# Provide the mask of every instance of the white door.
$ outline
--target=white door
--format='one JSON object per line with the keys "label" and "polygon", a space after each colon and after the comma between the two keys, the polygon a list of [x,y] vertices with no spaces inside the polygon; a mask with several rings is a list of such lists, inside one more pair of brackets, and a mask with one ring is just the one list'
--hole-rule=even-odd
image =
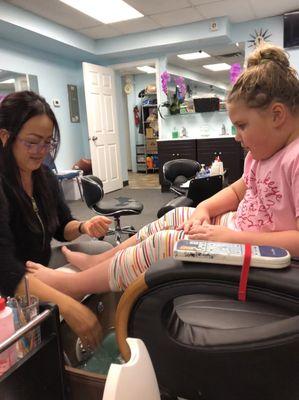
{"label": "white door", "polygon": [[83,71],[86,105],[88,128],[88,132],[91,155],[93,174],[99,177],[103,183],[105,194],[123,187],[120,165],[119,134],[116,113],[116,105],[115,84],[114,71],[110,68],[103,67],[87,63],[83,63]]}

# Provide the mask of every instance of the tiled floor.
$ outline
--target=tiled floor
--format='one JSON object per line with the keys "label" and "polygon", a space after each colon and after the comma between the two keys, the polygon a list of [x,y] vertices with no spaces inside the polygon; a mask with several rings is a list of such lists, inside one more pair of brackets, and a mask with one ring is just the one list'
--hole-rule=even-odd
{"label": "tiled floor", "polygon": [[138,173],[128,172],[129,184],[129,188],[134,189],[141,189],[146,188],[159,189],[161,188],[159,182],[159,174],[157,173],[147,173],[149,174],[143,173]]}

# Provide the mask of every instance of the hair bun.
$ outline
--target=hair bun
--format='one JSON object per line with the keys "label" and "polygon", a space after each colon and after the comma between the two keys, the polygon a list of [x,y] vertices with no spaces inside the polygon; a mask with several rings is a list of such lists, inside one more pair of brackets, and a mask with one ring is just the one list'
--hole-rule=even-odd
{"label": "hair bun", "polygon": [[272,61],[276,63],[282,67],[286,69],[290,67],[289,59],[287,55],[282,48],[268,44],[263,44],[259,47],[249,55],[247,62],[247,68],[260,65],[269,62],[267,61]]}

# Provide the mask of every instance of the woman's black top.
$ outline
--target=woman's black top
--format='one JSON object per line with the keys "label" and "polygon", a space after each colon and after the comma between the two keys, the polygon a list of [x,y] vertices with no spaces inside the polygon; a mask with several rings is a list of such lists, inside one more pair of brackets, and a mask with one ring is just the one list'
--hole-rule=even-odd
{"label": "woman's black top", "polygon": [[25,271],[25,262],[30,260],[36,262],[47,265],[50,259],[51,253],[50,243],[53,237],[60,241],[65,241],[64,234],[64,229],[67,223],[74,220],[68,207],[65,202],[56,177],[49,171],[47,174],[48,183],[54,196],[57,209],[58,225],[56,232],[49,232],[47,225],[44,221],[46,210],[42,209],[41,203],[38,194],[32,193],[38,210],[38,215],[35,215],[36,220],[37,232],[30,230],[13,192],[9,185],[5,181],[5,177],[0,178],[0,293],[4,296],[12,296],[18,284],[24,275]]}

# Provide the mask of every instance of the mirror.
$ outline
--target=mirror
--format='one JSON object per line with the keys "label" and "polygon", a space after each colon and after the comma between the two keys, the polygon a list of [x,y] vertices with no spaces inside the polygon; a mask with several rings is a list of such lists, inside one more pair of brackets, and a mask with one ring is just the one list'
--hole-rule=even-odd
{"label": "mirror", "polygon": [[0,101],[8,94],[12,92],[26,90],[31,90],[39,93],[37,76],[28,74],[18,73],[11,71],[4,70],[0,70]]}
{"label": "mirror", "polygon": [[[170,75],[171,79],[168,85],[168,106],[163,107],[163,114],[164,118],[161,122],[162,129],[162,133],[161,137],[165,139],[172,138],[172,132],[177,131],[179,132],[180,137],[196,138],[205,137],[215,138],[223,136],[232,136],[234,132],[225,107],[225,98],[228,91],[231,87],[230,76],[230,69],[233,64],[239,64],[243,67],[245,55],[245,43],[232,44],[217,46],[209,46],[199,49],[187,49],[182,50],[180,55],[185,58],[178,57],[177,53],[167,55],[167,71]],[[176,110],[171,107],[176,99],[177,87],[177,77],[183,77],[187,90],[183,100],[178,104]],[[204,67],[222,63],[227,69],[216,71]],[[189,53],[194,53],[197,59],[188,59]]]}
{"label": "mirror", "polygon": [[[212,85],[214,89],[224,93],[228,90],[231,85],[230,78],[230,65],[237,63],[243,66],[245,54],[245,43],[233,43],[227,45],[206,47],[195,50],[182,50],[181,54],[188,54],[193,52],[199,56],[202,55],[208,55],[207,57],[194,59],[185,59],[178,57],[178,54],[169,54],[167,57],[167,68],[171,74],[179,75],[179,74],[185,78],[197,83],[195,84],[200,88],[206,89]],[[229,65],[226,70],[215,71],[205,68],[204,66],[212,64],[218,64],[223,63]]]}

